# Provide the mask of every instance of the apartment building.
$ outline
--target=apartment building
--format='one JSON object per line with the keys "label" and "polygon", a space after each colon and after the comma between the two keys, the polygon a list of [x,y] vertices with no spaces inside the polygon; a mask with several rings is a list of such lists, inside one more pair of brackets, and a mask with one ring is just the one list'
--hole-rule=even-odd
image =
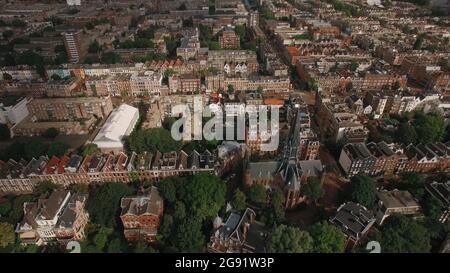
{"label": "apartment building", "polygon": [[66,121],[80,119],[89,119],[95,116],[98,118],[106,118],[113,109],[111,97],[81,97],[59,98],[40,98],[31,100],[28,105],[28,109],[31,115],[38,121]]}
{"label": "apartment building", "polygon": [[77,30],[75,31],[69,31],[62,33],[65,47],[68,55],[69,61],[73,63],[78,63],[84,59],[88,52],[88,40],[84,37],[83,30]]}
{"label": "apartment building", "polygon": [[228,27],[224,29],[219,37],[219,43],[222,49],[239,49],[240,47],[240,38],[232,28]]}
{"label": "apartment building", "polygon": [[424,173],[440,171],[447,171],[450,166],[450,148],[448,144],[444,144],[439,142],[435,143],[421,144],[416,145],[412,144],[403,147],[397,144],[388,144],[381,142],[379,143],[371,143],[367,144],[361,143],[350,143],[344,146],[341,152],[339,160],[340,165],[348,176],[353,176],[358,174],[377,175],[390,175],[402,172],[415,172]]}
{"label": "apartment building", "polygon": [[27,104],[29,103],[29,99],[22,97],[6,97],[1,99],[0,106],[0,124],[11,124],[13,125],[19,123],[29,115],[29,110],[28,112]]}
{"label": "apartment building", "polygon": [[146,72],[135,73],[131,76],[130,81],[130,89],[131,95],[136,96],[160,95],[160,91],[163,77],[163,75],[157,72],[149,71],[144,71]]}
{"label": "apartment building", "polygon": [[178,86],[180,91],[183,93],[192,93],[199,92],[201,85],[200,87],[201,82],[200,78],[192,74],[184,74],[180,76],[178,80],[179,80]]}

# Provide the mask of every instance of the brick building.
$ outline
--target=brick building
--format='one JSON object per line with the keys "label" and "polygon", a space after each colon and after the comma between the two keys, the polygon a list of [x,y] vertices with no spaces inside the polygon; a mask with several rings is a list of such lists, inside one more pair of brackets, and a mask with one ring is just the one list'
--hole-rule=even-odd
{"label": "brick building", "polygon": [[240,38],[232,28],[225,28],[219,37],[219,42],[222,49],[239,49],[240,47]]}
{"label": "brick building", "polygon": [[120,217],[124,228],[124,236],[129,241],[137,241],[141,239],[150,242],[155,240],[162,216],[164,208],[163,204],[163,200],[159,194],[157,187],[152,187],[144,196],[128,197],[121,198],[121,209],[122,209]]}

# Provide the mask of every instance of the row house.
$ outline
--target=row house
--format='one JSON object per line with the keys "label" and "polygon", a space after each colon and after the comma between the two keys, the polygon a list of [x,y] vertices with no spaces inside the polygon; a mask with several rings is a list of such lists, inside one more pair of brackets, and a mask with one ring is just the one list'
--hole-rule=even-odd
{"label": "row house", "polygon": [[[257,73],[259,69],[259,64],[257,60],[257,56],[254,51],[246,50],[210,50],[208,53],[208,57],[207,61],[209,67],[213,67],[219,71],[224,71],[225,65],[229,63],[240,64],[245,64],[247,68],[247,73],[250,74]],[[230,72],[234,72],[231,69]]]}
{"label": "row house", "polygon": [[2,79],[3,81],[3,75],[7,74],[11,76],[12,80],[25,81],[32,81],[37,80],[41,78],[34,67],[24,66],[11,66],[9,67],[4,67],[1,69]]}
{"label": "row house", "polygon": [[448,144],[438,143],[419,144],[417,145],[411,144],[405,147],[398,145],[382,143],[372,143],[366,144],[362,143],[350,144],[345,145],[342,150],[339,158],[339,162],[344,171],[350,177],[358,174],[375,175],[373,176],[384,175],[391,175],[404,172],[413,172],[426,173],[438,171],[447,171],[450,166],[450,148]]}
{"label": "row house", "polygon": [[365,90],[382,89],[390,89],[397,81],[400,85],[400,88],[405,88],[406,86],[407,80],[406,75],[400,76],[395,75],[391,74],[375,74],[367,73],[364,77],[361,89]]}
{"label": "row house", "polygon": [[25,81],[14,80],[10,81],[2,81],[0,84],[0,91],[2,95],[21,96],[30,96],[35,98],[44,97],[47,91],[46,82],[41,80],[39,81]]}
{"label": "row house", "polygon": [[65,80],[52,80],[47,82],[46,85],[46,95],[49,97],[72,97],[77,96],[82,94],[84,90],[83,90],[82,86],[81,79],[73,78]]}
{"label": "row house", "polygon": [[188,174],[193,174],[201,172],[207,172],[212,173],[221,172],[221,166],[226,166],[227,157],[218,159],[217,152],[206,151],[202,153],[195,151],[189,154],[183,151],[162,153],[157,151],[154,155],[147,153],[139,155],[134,153],[129,156],[123,153],[113,154],[105,154],[83,157],[74,153],[70,156],[54,157],[50,158],[43,156],[28,162],[24,160],[16,161],[11,159],[6,162],[0,161],[0,192],[11,193],[26,193],[31,192],[36,184],[43,181],[48,181],[65,186],[73,184],[84,184],[114,182],[128,183],[137,179],[141,180],[156,181],[167,177]]}
{"label": "row house", "polygon": [[145,71],[147,72],[133,74],[130,79],[130,87],[131,95],[136,96],[160,95],[160,90],[162,83],[163,75],[157,72],[149,71]]}
{"label": "row house", "polygon": [[368,132],[367,128],[361,122],[356,114],[352,112],[350,108],[344,100],[332,98],[333,99],[322,98],[321,94],[317,92],[316,99],[316,107],[318,108],[316,119],[325,136],[335,142],[342,140],[348,142],[358,142],[363,141],[367,138]]}
{"label": "row house", "polygon": [[247,64],[245,63],[228,62],[224,64],[223,69],[223,70],[227,75],[232,74],[246,74],[248,70]]}
{"label": "row house", "polygon": [[85,79],[85,83],[86,89],[88,94],[92,94],[94,96],[109,96],[107,95],[116,96],[126,96],[130,94],[131,90],[131,74],[122,73],[124,74],[118,74],[106,76],[94,77],[90,77]]}

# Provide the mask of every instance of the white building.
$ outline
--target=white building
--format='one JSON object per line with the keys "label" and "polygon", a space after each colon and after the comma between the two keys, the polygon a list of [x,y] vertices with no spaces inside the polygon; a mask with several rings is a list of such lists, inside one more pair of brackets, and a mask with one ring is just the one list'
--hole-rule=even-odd
{"label": "white building", "polygon": [[81,0],[67,0],[66,2],[68,6],[80,6],[81,4]]}
{"label": "white building", "polygon": [[142,73],[136,73],[132,75],[130,79],[131,93],[134,96],[147,96],[151,94],[154,95],[159,95],[163,77],[161,73],[150,71],[146,71]]}
{"label": "white building", "polygon": [[112,112],[99,132],[92,143],[96,144],[103,152],[118,152],[123,151],[124,147],[122,140],[125,136],[129,136],[133,130],[139,118],[139,112],[137,108],[130,106],[126,104],[122,104],[121,106],[116,109]]}
{"label": "white building", "polygon": [[29,115],[29,111],[28,110],[27,105],[29,101],[27,98],[21,98],[10,102],[9,103],[4,101],[0,103],[0,123],[3,124],[16,124],[20,122]]}

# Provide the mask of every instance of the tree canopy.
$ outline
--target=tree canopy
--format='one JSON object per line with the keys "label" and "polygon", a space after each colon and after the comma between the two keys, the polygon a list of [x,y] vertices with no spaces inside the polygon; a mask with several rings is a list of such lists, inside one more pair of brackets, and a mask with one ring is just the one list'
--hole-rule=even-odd
{"label": "tree canopy", "polygon": [[289,226],[284,225],[280,225],[273,231],[269,245],[268,249],[270,253],[306,253],[311,251],[313,242],[311,237],[307,231],[303,231],[297,228]]}
{"label": "tree canopy", "polygon": [[372,208],[376,201],[376,192],[375,181],[370,177],[362,175],[358,175],[351,178],[349,192],[349,196],[351,200],[369,208]]}
{"label": "tree canopy", "polygon": [[309,177],[307,183],[304,185],[303,190],[303,194],[308,197],[308,198],[314,202],[316,202],[321,198],[324,196],[325,192],[318,178],[316,177]]}
{"label": "tree canopy", "polygon": [[93,189],[87,201],[87,209],[89,213],[91,221],[96,224],[106,227],[117,227],[117,220],[119,212],[121,198],[134,192],[134,189],[129,186],[129,185],[121,183],[107,183]]}
{"label": "tree canopy", "polygon": [[251,201],[258,204],[266,203],[267,199],[267,193],[266,189],[263,185],[257,184],[253,185],[248,189],[248,196]]}
{"label": "tree canopy", "polygon": [[0,141],[9,140],[10,138],[10,130],[6,124],[0,124]]}
{"label": "tree canopy", "polygon": [[343,233],[336,227],[332,225],[327,222],[323,221],[315,224],[310,228],[309,233],[313,239],[313,243],[312,252],[319,253],[340,253],[344,252],[345,246],[345,237]]}
{"label": "tree canopy", "polygon": [[0,247],[4,248],[15,243],[15,237],[14,226],[11,224],[3,222],[0,222]]}
{"label": "tree canopy", "polygon": [[216,216],[220,208],[225,204],[226,186],[218,177],[205,173],[195,174],[190,183],[186,186],[186,206],[192,209],[194,217],[201,220],[205,220],[207,218]]}
{"label": "tree canopy", "polygon": [[179,224],[176,228],[177,232],[175,233],[176,238],[174,246],[179,250],[183,252],[187,252],[191,253],[202,252],[205,241],[205,238],[201,231],[201,221],[192,217],[188,217],[183,223]]}
{"label": "tree canopy", "polygon": [[241,190],[237,189],[234,194],[231,204],[233,207],[235,209],[241,211],[239,210],[243,210],[247,207],[246,204],[246,196]]}
{"label": "tree canopy", "polygon": [[171,137],[171,133],[167,130],[163,128],[151,128],[153,129],[139,130],[133,132],[128,139],[128,143],[129,149],[137,153],[142,153],[146,151],[150,152],[155,153],[157,150],[161,152],[178,151],[181,149],[182,144],[180,141],[176,141]]}
{"label": "tree canopy", "polygon": [[403,215],[395,214],[388,218],[381,229],[382,230],[375,235],[375,240],[379,241],[382,248],[381,251],[388,253],[418,253],[429,252],[431,247],[430,244],[430,236],[427,230],[423,226],[413,219]]}
{"label": "tree canopy", "polygon": [[413,127],[415,128],[419,141],[423,143],[427,143],[441,141],[445,134],[445,126],[444,119],[440,116],[434,114],[430,114],[416,113],[414,116]]}
{"label": "tree canopy", "polygon": [[83,153],[82,151],[83,156],[90,156],[95,155],[101,153],[101,151],[96,144],[92,143],[88,143],[90,144],[86,144],[83,148]]}

